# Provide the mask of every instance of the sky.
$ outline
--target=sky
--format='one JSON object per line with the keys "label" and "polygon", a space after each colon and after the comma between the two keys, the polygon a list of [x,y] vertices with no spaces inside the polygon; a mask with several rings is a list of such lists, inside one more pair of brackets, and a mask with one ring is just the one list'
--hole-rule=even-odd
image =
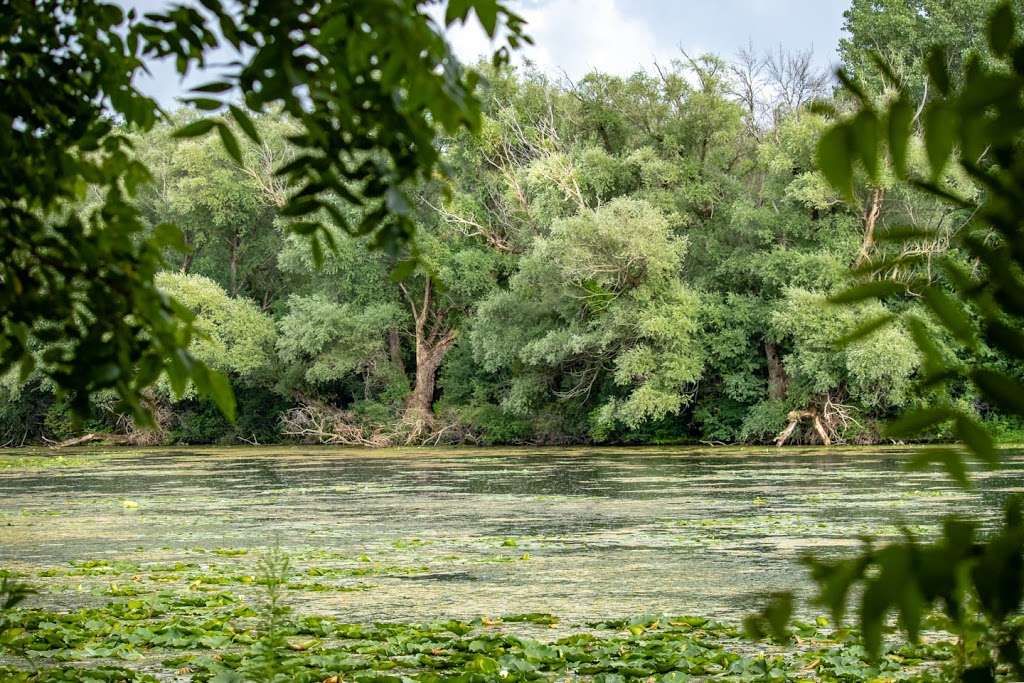
{"label": "sky", "polygon": [[[759,52],[784,47],[789,50],[813,50],[816,62],[824,68],[837,62],[836,50],[848,0],[510,0],[511,7],[528,20],[527,30],[536,44],[522,51],[517,60],[527,59],[551,75],[566,75],[575,80],[593,69],[624,75],[652,67],[655,61],[664,63],[679,55],[680,47],[692,56],[710,52],[729,58],[749,43]],[[141,77],[138,86],[167,106],[173,106],[176,97],[184,92],[186,85],[201,82],[206,76],[194,75],[183,85],[169,64],[149,64],[152,77]],[[488,40],[474,20],[467,26],[449,31],[449,41],[462,61],[472,61],[489,50]],[[149,12],[164,5],[164,0],[119,0],[121,5]]]}

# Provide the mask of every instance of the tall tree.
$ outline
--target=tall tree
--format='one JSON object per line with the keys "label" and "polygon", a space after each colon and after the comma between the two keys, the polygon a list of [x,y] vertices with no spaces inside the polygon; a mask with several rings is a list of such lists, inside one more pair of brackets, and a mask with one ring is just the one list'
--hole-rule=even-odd
{"label": "tall tree", "polygon": [[701,353],[694,337],[697,299],[678,278],[686,242],[673,236],[668,222],[658,210],[639,200],[617,199],[602,208],[555,222],[548,237],[538,239],[523,258],[507,292],[497,294],[483,304],[472,333],[474,350],[485,369],[508,368],[511,380],[504,406],[514,412],[529,412],[554,398],[590,406],[592,433],[599,438],[621,425],[631,428],[678,413],[688,402],[702,366]]}
{"label": "tall tree", "polygon": [[367,258],[364,244],[359,239],[338,236],[339,251],[328,255],[322,268],[316,269],[307,243],[292,239],[282,256],[282,268],[304,282],[288,302],[288,312],[282,319],[279,346],[284,360],[304,369],[295,388],[302,392],[303,384],[328,402],[344,406],[364,399],[381,400],[389,405],[392,419],[403,422],[407,438],[414,440],[430,432],[434,420],[433,409],[439,368],[480,302],[496,284],[504,257],[475,238],[469,238],[426,220],[419,228],[417,269],[397,282],[388,275],[394,260],[383,254]]}

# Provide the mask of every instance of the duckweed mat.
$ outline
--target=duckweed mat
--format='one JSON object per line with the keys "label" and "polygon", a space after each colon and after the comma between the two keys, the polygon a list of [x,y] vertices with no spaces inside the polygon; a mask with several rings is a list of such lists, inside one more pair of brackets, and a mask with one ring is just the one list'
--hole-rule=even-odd
{"label": "duckweed mat", "polygon": [[[952,643],[935,636],[916,648],[892,647],[875,669],[866,663],[855,634],[836,629],[805,607],[792,643],[783,648],[742,640],[734,627],[772,591],[790,589],[810,595],[800,553],[834,554],[855,546],[859,535],[892,536],[903,526],[927,537],[942,515],[955,510],[988,517],[1023,481],[1024,455],[1014,451],[1002,470],[977,473],[978,486],[967,492],[955,488],[938,472],[905,473],[909,449],[818,451],[641,449],[369,452],[276,448],[79,452],[0,455],[0,566],[37,588],[0,636],[0,680],[322,681],[547,680],[800,680],[931,679],[952,656]],[[289,570],[280,590],[280,619],[270,628],[263,560],[275,551],[289,559]]]}

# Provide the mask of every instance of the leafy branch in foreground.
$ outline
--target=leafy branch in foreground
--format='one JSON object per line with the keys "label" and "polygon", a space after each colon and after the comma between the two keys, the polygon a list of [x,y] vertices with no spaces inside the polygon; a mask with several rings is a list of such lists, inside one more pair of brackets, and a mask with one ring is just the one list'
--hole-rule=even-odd
{"label": "leafy branch in foreground", "polygon": [[17,581],[7,572],[0,570],[0,647],[4,647],[13,653],[23,654],[25,641],[24,629],[11,629],[8,615],[30,595],[34,594],[36,590],[27,584]]}
{"label": "leafy branch in foreground", "polygon": [[[928,61],[933,97],[916,118],[910,96],[881,58],[876,62],[890,80],[896,93],[881,110],[859,84],[841,73],[839,77],[860,106],[856,114],[837,123],[819,140],[818,163],[831,184],[851,198],[855,170],[859,165],[874,182],[880,178],[885,151],[895,176],[963,213],[966,220],[953,239],[969,258],[966,262],[951,252],[933,256],[910,249],[859,269],[871,278],[833,297],[833,303],[842,304],[909,294],[920,300],[929,313],[930,322],[953,338],[961,351],[953,358],[942,352],[926,322],[912,315],[904,319],[923,358],[922,389],[961,382],[971,387],[979,400],[1010,415],[1024,416],[1024,232],[1020,229],[1024,208],[1024,164],[1018,151],[1024,139],[1024,111],[1019,96],[1024,84],[1024,43],[1015,37],[1015,14],[1008,3],[1001,3],[989,20],[988,37],[993,60],[984,60],[977,55],[967,61],[962,74],[950,74],[943,49],[937,47]],[[991,465],[998,459],[993,440],[972,415],[951,405],[938,405],[906,413],[889,428],[893,437],[910,436],[944,422],[952,422],[954,433],[979,460]],[[906,245],[935,236],[930,229],[895,226],[879,232],[878,241],[894,245]],[[983,192],[978,199],[964,198],[941,182],[951,162]],[[926,260],[942,275],[940,280],[919,274],[897,280],[884,277],[896,265],[912,272]],[[923,145],[930,174],[923,177],[913,172],[907,158],[917,144]],[[848,340],[871,334],[898,319],[893,317],[867,323]],[[942,455],[948,469],[960,478],[958,465]]]}
{"label": "leafy branch in foreground", "polygon": [[[226,379],[187,352],[194,334],[189,313],[153,283],[168,251],[188,249],[180,229],[166,223],[150,228],[132,198],[151,178],[149,169],[136,158],[128,132],[149,131],[164,115],[154,100],[138,91],[133,83],[148,59],[173,58],[179,74],[208,66],[207,56],[223,45],[235,49],[239,57],[219,79],[196,88],[187,102],[201,112],[223,112],[224,117],[197,119],[177,131],[184,138],[216,131],[229,155],[239,161],[240,147],[228,119],[250,138],[260,138],[249,113],[277,107],[293,117],[300,129],[288,139],[301,153],[276,172],[294,187],[281,210],[296,234],[316,234],[314,255],[322,255],[321,240],[331,240],[314,215],[325,214],[352,233],[372,235],[376,246],[397,249],[408,244],[413,228],[402,184],[440,171],[437,131],[475,130],[479,126],[478,75],[461,67],[429,12],[433,0],[372,0],[283,3],[264,1],[181,3],[140,18],[115,4],[94,0],[10,0],[0,16],[0,150],[9,162],[0,170],[0,376],[18,368],[23,382],[35,369],[65,395],[78,414],[86,413],[96,392],[112,389],[142,424],[151,422],[143,393],[164,373],[179,396],[189,383],[214,399],[226,417],[234,418],[234,396]],[[444,23],[465,22],[473,12],[492,38],[502,29],[506,44],[494,56],[499,62],[524,41],[521,19],[495,0],[454,0],[448,3]],[[359,225],[350,225],[333,202],[341,200],[362,208]]]}
{"label": "leafy branch in foreground", "polygon": [[35,591],[27,585],[20,583],[7,574],[0,575],[0,630],[2,630],[4,623],[2,619],[2,613],[15,607],[22,602]]}
{"label": "leafy branch in foreground", "polygon": [[[229,155],[241,163],[241,150],[229,121],[258,145],[261,137],[248,112],[278,110],[294,119],[301,129],[288,140],[298,150],[294,158],[274,171],[294,188],[279,213],[292,221],[291,230],[313,236],[315,259],[322,259],[322,243],[333,246],[333,237],[316,215],[326,213],[335,225],[354,235],[373,235],[371,246],[393,250],[411,241],[414,229],[412,202],[405,189],[410,180],[429,180],[441,167],[437,133],[454,134],[463,129],[478,130],[481,122],[480,103],[474,92],[480,78],[478,72],[464,69],[452,53],[438,25],[427,12],[438,0],[352,0],[315,3],[269,3],[259,0],[231,3],[203,0],[209,17],[179,5],[168,12],[147,14],[135,29],[147,57],[174,57],[182,74],[192,65],[203,66],[205,53],[218,48],[234,50],[243,60],[210,82],[194,88],[185,100],[199,111],[217,116],[195,120],[176,131],[178,137],[196,137],[216,131]],[[465,23],[473,13],[489,37],[496,39],[502,29],[504,42],[492,56],[495,66],[508,62],[510,51],[531,40],[523,33],[524,21],[497,0],[452,0],[445,5],[444,24]],[[338,199],[363,209],[356,225],[335,205]],[[232,102],[241,96],[244,107]]]}
{"label": "leafy branch in foreground", "polygon": [[[896,279],[885,276],[895,265],[912,274],[926,256],[909,248],[858,269],[870,279],[835,296],[832,303],[842,305],[909,294],[922,302],[931,320],[911,315],[903,317],[923,358],[922,391],[958,384],[977,402],[994,406],[1008,415],[1024,416],[1024,233],[1024,157],[1019,153],[1024,140],[1024,44],[1017,35],[1015,11],[1005,2],[999,4],[989,19],[987,34],[991,58],[969,57],[960,73],[951,73],[942,47],[935,49],[927,61],[932,98],[916,113],[908,91],[882,58],[875,59],[895,94],[880,108],[859,83],[840,71],[839,78],[858,105],[856,113],[839,121],[821,137],[817,152],[818,164],[832,185],[851,199],[858,169],[877,182],[887,158],[894,175],[966,216],[953,240],[970,258],[965,263],[948,254],[928,257],[941,275],[938,279],[917,275]],[[941,539],[922,545],[908,533],[904,541],[877,548],[869,542],[860,555],[837,561],[806,559],[819,588],[818,603],[830,608],[838,622],[845,613],[853,588],[861,587],[859,622],[868,652],[876,657],[881,649],[883,628],[891,612],[912,641],[917,639],[926,611],[941,605],[963,640],[968,623],[981,623],[982,635],[959,664],[964,680],[994,680],[1003,665],[1019,679],[1024,676],[1018,614],[1024,592],[1024,534],[1018,497],[1007,502],[1004,525],[985,540],[977,540],[978,522],[947,519]],[[1000,459],[992,437],[970,413],[955,405],[941,403],[906,413],[889,427],[891,437],[909,436],[946,422],[974,457],[990,466]],[[919,467],[937,459],[961,485],[967,485],[967,471],[960,451],[949,448],[927,451],[911,465]],[[785,635],[784,600],[773,602],[748,630],[755,636],[770,631],[777,637]],[[942,182],[950,162],[982,190],[979,200],[964,198]],[[931,236],[929,229],[896,227],[880,232],[878,241],[900,246]],[[867,336],[896,321],[899,316],[867,321],[849,340]],[[944,354],[932,336],[932,329],[942,329],[958,346],[956,355]],[[907,158],[922,145],[929,173],[915,175]]]}
{"label": "leafy branch in foreground", "polygon": [[875,657],[881,650],[883,629],[888,613],[898,613],[900,626],[912,641],[917,642],[925,615],[941,606],[950,621],[949,625],[963,640],[971,628],[982,625],[984,636],[959,664],[964,676],[979,676],[970,680],[986,680],[992,676],[993,663],[989,658],[991,650],[997,651],[1000,660],[1011,668],[1017,678],[1024,677],[1024,664],[1020,652],[1021,622],[1010,619],[1019,609],[1024,588],[1024,562],[1021,551],[1024,546],[1024,528],[1021,521],[1021,499],[1015,496],[1007,503],[1003,526],[986,538],[978,539],[979,524],[973,521],[951,518],[944,521],[942,537],[934,543],[921,543],[907,531],[905,541],[876,548],[868,541],[861,554],[851,558],[831,561],[808,557],[804,559],[820,589],[818,603],[830,609],[837,625],[842,622],[854,585],[862,584],[859,617],[865,648]]}

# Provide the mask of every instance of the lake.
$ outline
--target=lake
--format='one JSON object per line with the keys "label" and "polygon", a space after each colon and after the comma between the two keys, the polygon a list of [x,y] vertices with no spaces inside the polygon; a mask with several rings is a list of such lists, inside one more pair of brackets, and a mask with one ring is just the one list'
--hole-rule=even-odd
{"label": "lake", "polygon": [[[792,588],[806,595],[810,587],[798,557],[807,551],[830,555],[856,546],[861,535],[893,536],[902,525],[923,536],[933,533],[941,516],[953,510],[993,519],[1006,496],[1024,485],[1024,451],[1011,451],[1002,470],[975,472],[976,488],[960,491],[938,470],[909,473],[903,467],[914,451],[907,448],[814,450],[649,448],[360,451],[316,448],[198,448],[65,452],[64,466],[39,468],[8,463],[0,472],[0,567],[53,578],[49,589],[31,599],[31,605],[63,609],[105,602],[117,581],[250,584],[266,549],[277,544],[291,559],[294,578],[287,598],[294,606],[359,622],[549,612],[569,623],[654,612],[704,615],[738,622],[772,591]],[[0,460],[18,458],[25,452],[7,452]]]}

